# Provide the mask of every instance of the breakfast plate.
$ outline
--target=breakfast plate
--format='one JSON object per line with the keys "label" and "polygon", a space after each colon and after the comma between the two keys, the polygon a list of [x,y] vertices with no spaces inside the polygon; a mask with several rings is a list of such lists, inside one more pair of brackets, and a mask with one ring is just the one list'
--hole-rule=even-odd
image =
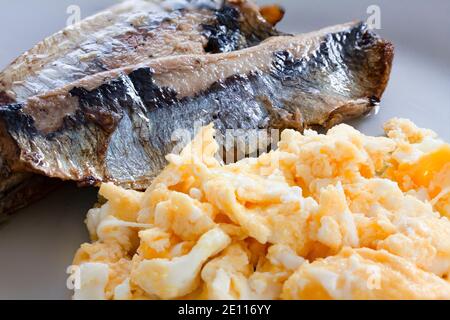
{"label": "breakfast plate", "polygon": [[[450,3],[442,1],[413,1],[407,2],[381,0],[376,2],[347,0],[338,2],[330,0],[312,1],[295,1],[285,0],[280,2],[286,10],[286,16],[278,27],[282,30],[294,33],[309,32],[326,26],[354,20],[366,20],[376,13],[380,20],[378,34],[395,44],[395,56],[389,84],[379,107],[368,116],[349,122],[366,135],[382,135],[383,123],[394,117],[408,118],[421,127],[435,130],[443,140],[450,141],[450,101],[447,96],[450,85],[450,32]],[[69,183],[42,200],[11,216],[0,225],[0,299],[69,299],[73,293],[67,289],[68,270],[75,252],[81,243],[88,241],[89,237],[83,222],[88,211],[97,200],[97,190],[93,188],[79,188]],[[2,4],[0,24],[0,32],[4,45],[0,50],[0,67],[5,67],[7,63],[41,39],[63,27],[72,12],[67,9],[75,3],[68,0],[55,2],[50,0],[31,1],[20,0]],[[88,16],[116,2],[112,0],[91,1],[79,0],[74,4],[79,7],[82,17]],[[271,1],[258,1],[259,5]],[[20,16],[20,25],[16,22]],[[16,25],[12,31],[10,25]]]}

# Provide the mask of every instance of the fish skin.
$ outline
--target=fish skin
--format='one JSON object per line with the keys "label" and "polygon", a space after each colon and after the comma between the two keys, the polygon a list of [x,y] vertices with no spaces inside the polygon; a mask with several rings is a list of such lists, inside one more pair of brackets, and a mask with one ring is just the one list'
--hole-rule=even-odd
{"label": "fish skin", "polygon": [[[52,179],[47,177],[28,173],[23,179],[13,185],[13,189],[5,193],[0,193],[0,224],[3,219],[17,211],[28,206],[32,202],[34,202],[40,199],[52,191],[57,189],[60,185],[61,181],[57,179]],[[17,175],[15,175],[16,179]]]}
{"label": "fish skin", "polygon": [[6,156],[14,170],[31,170],[47,176],[76,181],[82,184],[93,185],[109,181],[128,188],[144,189],[166,164],[165,155],[172,151],[176,143],[172,138],[175,131],[181,129],[194,130],[194,122],[199,119],[204,123],[214,122],[218,133],[223,136],[226,129],[304,128],[317,126],[328,127],[347,119],[363,115],[371,110],[380,100],[388,81],[393,57],[393,46],[372,33],[364,23],[350,23],[299,36],[274,37],[257,46],[237,52],[205,56],[183,56],[157,59],[145,64],[99,75],[68,86],[41,98],[41,107],[50,96],[60,96],[76,100],[76,108],[60,119],[60,123],[43,118],[25,103],[0,107],[0,117],[17,150]]}
{"label": "fish skin", "polygon": [[[223,2],[212,0],[198,0],[178,1],[174,8],[172,0],[157,2],[138,0],[129,0],[81,21],[77,28],[69,27],[49,37],[19,57],[0,74],[0,105],[22,102],[37,94],[41,94],[81,78],[100,72],[165,56],[190,53],[201,54],[220,52],[227,52],[255,45],[268,37],[281,34],[265,21],[259,13],[259,9],[253,2],[245,0],[231,0]],[[0,214],[12,212],[43,196],[56,185],[56,181],[36,176],[29,173],[14,173],[5,161],[0,158]],[[102,42],[96,44],[96,38],[101,38]]]}
{"label": "fish skin", "polygon": [[[33,95],[44,93],[41,91],[34,92],[26,89],[28,83],[39,77],[39,73],[48,67],[52,69],[52,63],[64,58],[68,54],[84,42],[88,41],[89,36],[93,35],[105,28],[109,28],[116,23],[121,23],[126,14],[131,14],[141,9],[156,13],[162,12],[162,8],[151,1],[137,0],[130,0],[102,11],[81,21],[76,27],[70,26],[46,38],[18,57],[3,70],[0,74],[0,102],[9,101],[20,102]],[[37,79],[38,82],[42,84],[43,88],[47,86],[54,87],[58,84],[45,83],[45,81]],[[19,89],[28,93],[20,96]],[[15,89],[17,86],[19,90]]]}
{"label": "fish skin", "polygon": [[150,1],[132,0],[87,19],[77,27],[69,27],[46,39],[22,55],[0,73],[0,102],[22,102],[32,96],[41,94],[89,75],[144,62],[152,58],[185,54],[196,54],[228,52],[256,45],[266,38],[281,34],[259,14],[258,7],[250,0],[228,0],[223,2],[214,0],[187,0],[179,2],[176,7],[168,0],[157,3]]}

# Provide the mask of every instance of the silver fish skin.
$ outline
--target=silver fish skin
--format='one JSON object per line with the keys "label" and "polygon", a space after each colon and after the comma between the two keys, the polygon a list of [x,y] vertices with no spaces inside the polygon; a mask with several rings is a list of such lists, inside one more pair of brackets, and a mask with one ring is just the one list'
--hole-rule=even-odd
{"label": "silver fish skin", "polygon": [[[273,26],[267,23],[259,13],[259,9],[251,0],[228,0],[224,1],[208,0],[166,0],[160,1],[138,0],[128,0],[86,19],[47,38],[19,57],[0,74],[0,105],[16,102],[22,102],[35,95],[42,94],[93,74],[146,61],[154,58],[186,54],[203,54],[234,51],[257,44],[269,37],[280,34]],[[44,179],[29,173],[14,173],[6,162],[0,158],[0,215],[11,213],[42,197],[57,184],[55,180]]]}
{"label": "silver fish skin", "polygon": [[130,0],[84,20],[78,24],[69,27],[47,38],[19,57],[0,73],[0,104],[22,102],[31,96],[38,95],[93,74],[126,66],[141,63],[153,58],[185,54],[201,54],[233,51],[254,45],[271,36],[280,34],[263,19],[254,3],[247,0],[227,0],[223,2],[216,0],[189,0],[175,1],[167,0],[158,2],[138,0]]}
{"label": "silver fish skin", "polygon": [[147,63],[95,75],[41,96],[31,98],[25,103],[0,107],[0,118],[6,137],[1,143],[11,151],[3,155],[15,171],[29,170],[44,175],[91,185],[110,181],[128,188],[145,189],[166,164],[165,155],[174,149],[173,133],[179,130],[194,130],[195,121],[214,122],[220,136],[228,129],[294,128],[300,130],[310,127],[329,127],[344,120],[360,116],[368,112],[379,102],[388,82],[393,58],[393,45],[377,36],[363,23],[353,22],[302,35],[274,37],[257,46],[234,52],[212,55],[189,55],[156,59]]}

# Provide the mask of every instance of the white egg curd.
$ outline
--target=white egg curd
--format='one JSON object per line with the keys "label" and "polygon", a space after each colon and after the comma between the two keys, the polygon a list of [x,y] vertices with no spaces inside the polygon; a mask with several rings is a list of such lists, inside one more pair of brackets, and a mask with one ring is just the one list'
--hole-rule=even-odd
{"label": "white egg curd", "polygon": [[331,128],[325,136],[308,129],[302,134],[292,130],[283,131],[277,150],[225,166],[214,157],[218,149],[212,126],[204,127],[190,144],[178,155],[166,156],[169,164],[145,192],[126,190],[109,183],[101,186],[100,195],[108,200],[103,206],[89,210],[86,221],[92,242],[82,244],[73,261],[81,270],[80,287],[75,290],[74,299],[450,299],[450,146],[439,139],[434,132],[419,128],[407,119],[392,119],[385,126],[386,137],[368,137],[346,124]]}

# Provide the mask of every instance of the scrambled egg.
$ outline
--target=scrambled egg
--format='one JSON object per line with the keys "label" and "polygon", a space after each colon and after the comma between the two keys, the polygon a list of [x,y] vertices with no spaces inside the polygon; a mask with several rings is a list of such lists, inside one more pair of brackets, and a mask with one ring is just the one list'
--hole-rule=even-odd
{"label": "scrambled egg", "polygon": [[223,165],[214,157],[218,149],[212,126],[204,127],[194,140],[178,155],[167,155],[169,164],[145,192],[125,190],[112,184],[102,184],[99,194],[108,200],[103,206],[89,210],[86,222],[93,242],[81,245],[73,261],[81,269],[81,287],[75,290],[74,298],[79,299],[439,299],[450,299],[450,146],[441,141],[432,131],[418,128],[408,120],[394,118],[385,125],[386,137],[369,137],[346,125],[335,126],[324,136],[308,129],[303,134],[290,130],[284,130],[277,150],[229,165]]}

